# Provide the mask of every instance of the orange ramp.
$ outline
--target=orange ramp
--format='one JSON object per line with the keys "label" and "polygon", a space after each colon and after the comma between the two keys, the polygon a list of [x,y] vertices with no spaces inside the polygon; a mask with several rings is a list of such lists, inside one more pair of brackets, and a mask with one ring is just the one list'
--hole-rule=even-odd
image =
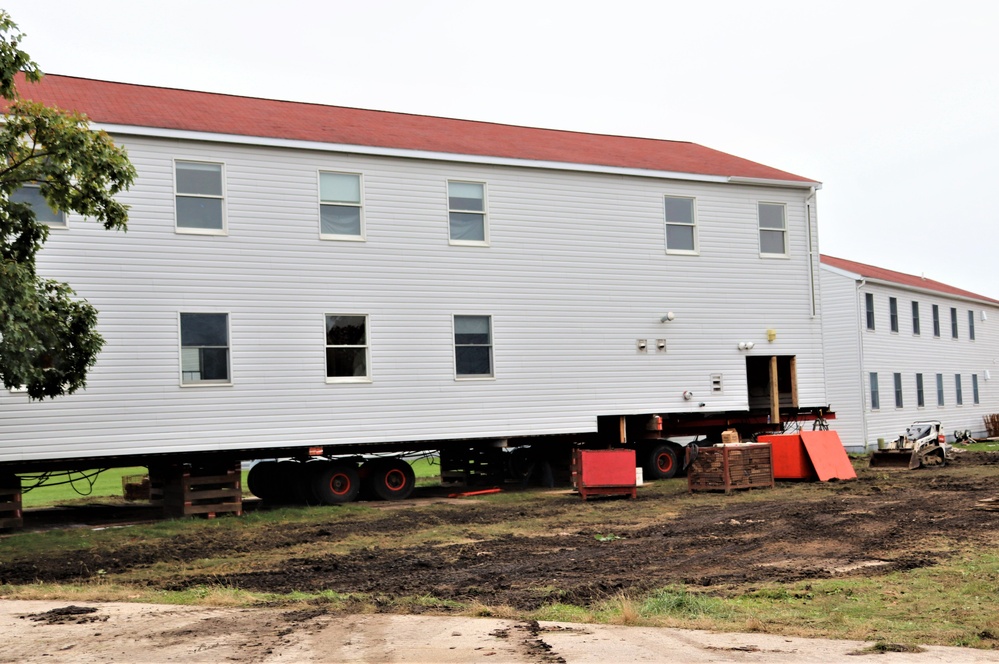
{"label": "orange ramp", "polygon": [[800,435],[811,462],[820,481],[827,481],[831,479],[848,480],[857,478],[856,474],[836,431],[802,431]]}

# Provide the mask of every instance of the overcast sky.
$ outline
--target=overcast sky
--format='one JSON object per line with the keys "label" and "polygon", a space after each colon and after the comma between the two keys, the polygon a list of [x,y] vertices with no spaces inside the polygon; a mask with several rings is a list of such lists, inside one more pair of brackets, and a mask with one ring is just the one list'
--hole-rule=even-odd
{"label": "overcast sky", "polygon": [[999,299],[999,218],[995,199],[999,190],[999,2],[846,1],[804,2],[583,1],[280,0],[138,2],[134,0],[0,0],[27,35],[23,45],[45,72],[125,82],[591,132],[691,141],[824,182],[817,201],[822,252],[924,276]]}

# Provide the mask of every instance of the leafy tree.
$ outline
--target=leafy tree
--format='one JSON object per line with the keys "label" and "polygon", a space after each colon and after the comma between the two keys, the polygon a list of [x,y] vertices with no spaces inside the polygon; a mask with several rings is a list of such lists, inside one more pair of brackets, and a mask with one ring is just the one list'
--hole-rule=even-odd
{"label": "leafy tree", "polygon": [[0,10],[0,91],[6,116],[0,120],[0,377],[5,388],[25,387],[32,400],[72,393],[85,386],[86,372],[92,367],[105,340],[96,332],[97,312],[89,302],[78,300],[69,285],[37,276],[36,256],[48,237],[48,227],[37,220],[31,205],[10,198],[25,184],[38,185],[41,196],[54,211],[78,213],[102,223],[106,229],[126,230],[128,207],[114,200],[114,195],[130,187],[136,174],[123,149],[115,146],[108,134],[92,130],[85,116],[26,100],[21,95],[43,76],[37,65],[18,47],[24,36],[6,11]]}

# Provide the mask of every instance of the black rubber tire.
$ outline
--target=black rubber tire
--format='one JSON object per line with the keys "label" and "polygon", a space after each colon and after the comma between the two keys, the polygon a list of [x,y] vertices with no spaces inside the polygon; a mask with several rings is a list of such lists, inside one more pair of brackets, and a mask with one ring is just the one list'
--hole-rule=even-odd
{"label": "black rubber tire", "polygon": [[651,480],[669,479],[674,477],[680,469],[676,450],[673,445],[663,443],[649,448],[645,459],[643,478]]}
{"label": "black rubber tire", "polygon": [[276,494],[275,502],[286,504],[306,504],[311,496],[305,483],[306,479],[305,464],[301,462],[292,460],[286,460],[278,462],[274,480],[276,485],[274,489]]}
{"label": "black rubber tire", "polygon": [[357,498],[360,490],[360,479],[356,465],[348,462],[331,462],[324,465],[323,469],[314,475],[312,481],[313,493],[320,503],[327,505],[334,505],[352,502]]}
{"label": "black rubber tire", "polygon": [[251,493],[265,502],[274,502],[278,494],[274,491],[277,466],[277,462],[273,461],[263,461],[257,463],[250,468],[247,477],[247,487]]}
{"label": "black rubber tire", "polygon": [[412,493],[415,487],[415,474],[410,464],[402,459],[383,459],[374,461],[371,465],[371,470],[368,480],[372,495],[383,500],[402,500],[408,498]]}

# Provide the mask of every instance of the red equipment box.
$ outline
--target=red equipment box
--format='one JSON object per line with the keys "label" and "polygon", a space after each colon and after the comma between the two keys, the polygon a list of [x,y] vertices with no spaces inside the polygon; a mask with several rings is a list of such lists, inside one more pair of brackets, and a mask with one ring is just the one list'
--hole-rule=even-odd
{"label": "red equipment box", "polygon": [[816,479],[816,473],[800,435],[793,434],[791,435],[762,435],[758,437],[759,442],[771,444],[772,452],[772,462],[774,479],[782,480],[789,479],[799,479],[812,480]]}
{"label": "red equipment box", "polygon": [[634,450],[575,450],[573,454],[572,469],[573,483],[583,500],[596,495],[627,495],[633,499],[637,497],[636,480],[636,456]]}

